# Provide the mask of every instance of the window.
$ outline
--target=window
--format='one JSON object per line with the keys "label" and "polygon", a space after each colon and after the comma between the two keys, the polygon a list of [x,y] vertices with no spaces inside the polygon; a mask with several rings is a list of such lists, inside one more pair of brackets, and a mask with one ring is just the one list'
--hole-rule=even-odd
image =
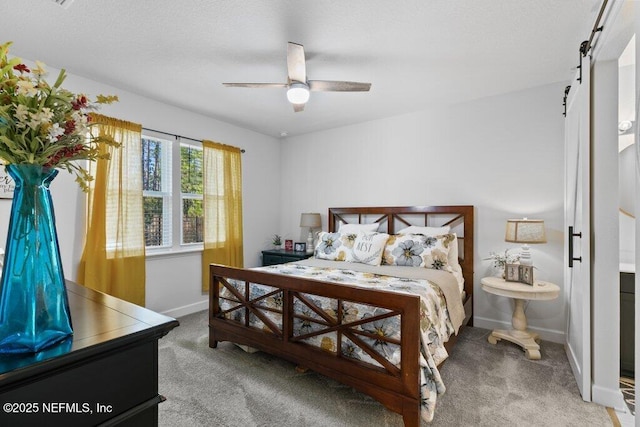
{"label": "window", "polygon": [[181,143],[143,134],[142,141],[144,229],[146,247],[152,254],[154,250],[164,251],[168,250],[175,251],[201,248],[203,240],[203,151],[200,143]]}
{"label": "window", "polygon": [[150,248],[157,247],[168,247],[172,246],[171,203],[172,182],[171,163],[171,142],[166,140],[143,136],[142,143],[143,202],[144,224],[145,246]]}
{"label": "window", "polygon": [[182,244],[203,243],[203,237],[203,151],[201,147],[196,147],[189,145],[181,144],[180,151],[181,169],[181,195],[182,217]]}

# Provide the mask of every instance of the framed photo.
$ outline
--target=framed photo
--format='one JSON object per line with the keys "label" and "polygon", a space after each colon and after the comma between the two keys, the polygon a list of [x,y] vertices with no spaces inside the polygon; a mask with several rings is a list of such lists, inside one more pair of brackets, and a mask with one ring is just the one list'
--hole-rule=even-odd
{"label": "framed photo", "polygon": [[293,240],[288,239],[286,240],[285,241],[285,250],[288,251],[293,251]]}
{"label": "framed photo", "polygon": [[507,281],[524,283],[530,285],[534,285],[533,272],[534,267],[529,265],[513,264],[506,264],[505,266],[504,279]]}
{"label": "framed photo", "polygon": [[296,242],[294,246],[294,250],[297,252],[306,252],[306,242]]}
{"label": "framed photo", "polygon": [[0,162],[0,199],[4,198],[7,199],[12,199],[14,191],[15,185],[14,181],[8,174],[3,164]]}
{"label": "framed photo", "polygon": [[520,275],[519,281],[526,284],[531,285],[535,284],[534,283],[533,274],[533,266],[525,265],[520,265],[519,268],[519,277]]}
{"label": "framed photo", "polygon": [[505,279],[506,281],[517,282],[520,280],[520,271],[519,269],[520,265],[518,264],[506,264],[505,267]]}

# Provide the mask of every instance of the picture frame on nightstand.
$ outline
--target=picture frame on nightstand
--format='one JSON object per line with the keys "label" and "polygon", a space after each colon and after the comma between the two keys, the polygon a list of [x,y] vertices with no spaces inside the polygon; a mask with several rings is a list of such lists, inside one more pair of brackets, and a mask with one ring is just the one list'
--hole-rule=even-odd
{"label": "picture frame on nightstand", "polygon": [[294,251],[299,252],[306,252],[306,242],[295,242],[294,247]]}
{"label": "picture frame on nightstand", "polygon": [[506,264],[505,267],[504,277],[505,281],[512,282],[518,282],[534,286],[533,285],[534,283],[533,274],[533,266],[528,265],[514,264]]}
{"label": "picture frame on nightstand", "polygon": [[506,264],[505,267],[504,277],[506,281],[514,282],[518,282],[520,280],[519,269],[520,265],[518,264]]}
{"label": "picture frame on nightstand", "polygon": [[286,239],[285,242],[285,250],[288,251],[293,251],[293,240],[289,239]]}
{"label": "picture frame on nightstand", "polygon": [[534,282],[533,273],[533,266],[527,265],[520,265],[519,272],[520,278],[520,282],[533,286]]}

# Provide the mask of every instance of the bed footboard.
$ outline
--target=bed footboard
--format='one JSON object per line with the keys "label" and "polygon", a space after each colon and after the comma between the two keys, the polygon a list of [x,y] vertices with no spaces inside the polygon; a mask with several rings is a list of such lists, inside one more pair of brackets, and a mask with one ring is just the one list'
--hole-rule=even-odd
{"label": "bed footboard", "polygon": [[[227,341],[250,346],[301,365],[348,385],[376,399],[392,411],[402,414],[405,426],[420,426],[419,356],[420,345],[419,330],[419,296],[380,291],[252,270],[246,270],[211,264],[210,271],[209,346],[214,349],[219,341]],[[371,331],[386,321],[400,322],[400,336],[388,337]],[[375,314],[367,317],[352,316],[345,308],[345,303],[355,303],[375,308]],[[390,362],[381,347],[400,346],[400,362],[398,366]],[[256,294],[251,291],[250,283],[266,285],[269,291]],[[373,364],[357,360],[351,352],[355,347]],[[317,303],[319,299],[330,302],[335,309],[328,310]],[[308,343],[314,338],[323,342],[320,347]],[[251,320],[257,320],[261,327],[252,326]],[[314,325],[306,330],[299,325]],[[265,303],[269,298],[272,304]]]}

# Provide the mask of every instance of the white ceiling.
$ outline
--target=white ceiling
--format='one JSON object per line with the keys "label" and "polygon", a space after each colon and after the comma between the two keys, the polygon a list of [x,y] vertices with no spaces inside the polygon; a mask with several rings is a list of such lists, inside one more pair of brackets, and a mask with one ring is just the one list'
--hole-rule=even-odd
{"label": "white ceiling", "polygon": [[[330,0],[241,0],[75,0],[67,10],[51,0],[1,0],[0,41],[14,40],[12,52],[31,60],[40,60],[55,67],[221,120],[277,137],[284,131],[294,135],[475,99],[570,79],[577,60],[579,43],[588,37],[601,0]],[[304,112],[294,113],[283,89],[224,88],[221,82],[286,82],[286,42],[303,43],[307,56],[308,79],[361,81],[373,83],[370,93],[313,93]],[[558,94],[559,112],[563,93]]]}

